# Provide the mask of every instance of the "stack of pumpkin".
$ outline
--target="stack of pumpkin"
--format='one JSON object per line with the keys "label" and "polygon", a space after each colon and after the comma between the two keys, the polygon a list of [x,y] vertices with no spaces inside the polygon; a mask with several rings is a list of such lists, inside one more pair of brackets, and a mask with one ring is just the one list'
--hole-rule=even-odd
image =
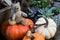
{"label": "stack of pumpkin", "polygon": [[[15,19],[15,17],[16,15],[14,14],[15,16],[13,16],[12,20],[10,19],[4,21],[1,26],[1,31],[3,35],[9,40],[18,40],[19,38],[20,40],[45,40],[45,37],[46,39],[50,39],[51,38],[54,37],[55,34],[57,29],[56,23],[54,22],[54,20],[51,19],[51,18],[45,18],[45,17],[42,17],[37,20],[35,24],[34,23],[31,19],[25,18],[23,16],[22,18],[19,18],[19,19],[22,19],[22,20],[13,20],[13,19]],[[21,11],[18,5],[20,4],[18,3],[17,7],[15,6],[17,9],[19,9],[18,11],[18,13],[21,12]],[[20,14],[21,14],[21,13]],[[19,15],[18,15],[19,16]],[[18,19],[18,18],[17,18]],[[21,22],[22,21],[22,22]],[[21,22],[21,23],[20,23]]]}

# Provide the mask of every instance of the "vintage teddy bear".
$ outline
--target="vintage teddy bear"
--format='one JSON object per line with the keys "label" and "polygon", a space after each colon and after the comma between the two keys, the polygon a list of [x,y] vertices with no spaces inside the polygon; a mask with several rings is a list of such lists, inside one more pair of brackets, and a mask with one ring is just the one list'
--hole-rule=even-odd
{"label": "vintage teddy bear", "polygon": [[27,17],[27,14],[25,12],[21,11],[20,3],[18,1],[17,3],[13,3],[11,9],[11,14],[9,19],[9,23],[12,25],[18,23],[20,23],[22,21],[22,17]]}

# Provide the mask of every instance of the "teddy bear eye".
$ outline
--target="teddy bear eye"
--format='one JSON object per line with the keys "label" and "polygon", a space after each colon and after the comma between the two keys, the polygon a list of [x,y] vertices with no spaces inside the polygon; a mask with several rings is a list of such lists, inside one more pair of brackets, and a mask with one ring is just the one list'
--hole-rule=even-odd
{"label": "teddy bear eye", "polygon": [[20,8],[15,8],[18,9]]}

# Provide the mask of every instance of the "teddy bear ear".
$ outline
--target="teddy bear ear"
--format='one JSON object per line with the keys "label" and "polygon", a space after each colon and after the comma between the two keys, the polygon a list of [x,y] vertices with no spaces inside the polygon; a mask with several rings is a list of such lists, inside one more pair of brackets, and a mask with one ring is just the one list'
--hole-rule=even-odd
{"label": "teddy bear ear", "polygon": [[21,10],[21,6],[19,2],[18,1],[15,5],[15,7],[19,9],[19,12]]}
{"label": "teddy bear ear", "polygon": [[17,4],[20,4],[20,2],[17,2]]}

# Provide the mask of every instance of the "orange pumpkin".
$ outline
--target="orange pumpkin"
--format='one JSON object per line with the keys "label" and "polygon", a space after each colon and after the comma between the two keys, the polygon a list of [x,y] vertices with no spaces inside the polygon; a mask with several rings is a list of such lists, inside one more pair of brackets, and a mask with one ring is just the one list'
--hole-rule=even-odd
{"label": "orange pumpkin", "polygon": [[[34,37],[33,40],[45,40],[45,38],[43,37],[41,33],[34,33],[33,36]],[[31,40],[31,38],[26,36],[22,39],[25,40]]]}
{"label": "orange pumpkin", "polygon": [[9,24],[10,23],[6,20],[2,23],[1,28],[1,32],[3,33],[4,31],[4,34],[7,27]]}
{"label": "orange pumpkin", "polygon": [[27,35],[26,34],[29,29],[28,27],[20,24],[18,26],[19,34],[19,38],[23,38],[25,36],[23,35]]}
{"label": "orange pumpkin", "polygon": [[15,39],[21,38],[24,37],[24,36],[27,32],[29,29],[29,28],[21,24],[19,24],[9,25],[8,21],[6,21],[2,24],[2,28],[1,26],[2,30],[1,28],[3,34],[6,35],[4,36],[14,40]]}
{"label": "orange pumpkin", "polygon": [[38,27],[34,27],[34,28],[31,29],[30,27],[30,29],[27,33],[25,37],[24,36],[23,40],[45,40],[44,36],[40,33],[36,32],[35,33],[35,29]]}
{"label": "orange pumpkin", "polygon": [[23,16],[22,20],[26,22],[24,23],[25,22],[21,23],[28,27],[30,26],[32,29],[34,26],[34,22],[31,20],[27,18],[24,18]]}
{"label": "orange pumpkin", "polygon": [[16,39],[24,37],[24,36],[27,32],[28,31],[28,27],[27,27],[23,25],[19,25],[21,24],[17,25],[8,26],[6,30],[6,35],[11,39]]}
{"label": "orange pumpkin", "polygon": [[19,36],[18,26],[16,25],[11,25],[13,26],[8,26],[6,30],[6,36],[11,39],[17,39]]}

